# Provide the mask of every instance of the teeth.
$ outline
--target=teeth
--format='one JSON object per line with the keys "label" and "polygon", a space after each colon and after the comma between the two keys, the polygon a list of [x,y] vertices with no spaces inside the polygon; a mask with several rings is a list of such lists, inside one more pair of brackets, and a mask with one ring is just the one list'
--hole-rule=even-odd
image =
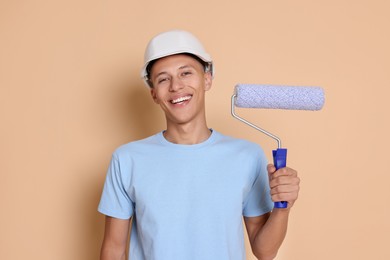
{"label": "teeth", "polygon": [[171,103],[176,104],[190,99],[191,98],[190,94],[189,96],[181,97],[171,101]]}

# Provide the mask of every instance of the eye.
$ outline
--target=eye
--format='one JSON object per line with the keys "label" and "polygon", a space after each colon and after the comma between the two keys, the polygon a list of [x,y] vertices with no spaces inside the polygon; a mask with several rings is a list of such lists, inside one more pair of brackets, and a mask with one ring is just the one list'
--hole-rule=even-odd
{"label": "eye", "polygon": [[192,71],[185,71],[180,74],[184,77],[192,74]]}
{"label": "eye", "polygon": [[159,84],[165,82],[169,80],[168,77],[160,77],[162,78],[158,78],[157,83]]}

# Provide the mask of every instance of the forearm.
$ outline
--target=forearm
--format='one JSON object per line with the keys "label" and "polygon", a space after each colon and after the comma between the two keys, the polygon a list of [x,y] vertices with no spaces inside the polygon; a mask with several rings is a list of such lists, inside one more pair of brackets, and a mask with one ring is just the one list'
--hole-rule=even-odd
{"label": "forearm", "polygon": [[126,259],[126,255],[125,250],[113,246],[103,243],[101,250],[100,260],[124,260]]}
{"label": "forearm", "polygon": [[130,222],[130,220],[117,219],[112,217],[106,216],[105,223],[105,231],[102,245],[101,249],[101,253],[100,260],[126,260],[126,249],[127,245],[128,233]]}
{"label": "forearm", "polygon": [[263,260],[274,259],[285,237],[287,232],[288,220],[290,209],[274,209],[267,220],[262,228],[258,230],[252,242],[252,248],[253,252],[258,259]]}

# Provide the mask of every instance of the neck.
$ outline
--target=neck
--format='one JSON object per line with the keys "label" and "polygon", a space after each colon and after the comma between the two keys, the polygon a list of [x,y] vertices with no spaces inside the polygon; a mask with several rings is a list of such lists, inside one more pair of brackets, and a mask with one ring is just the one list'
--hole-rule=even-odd
{"label": "neck", "polygon": [[164,137],[169,141],[176,144],[186,144],[188,145],[201,143],[209,138],[211,134],[210,130],[205,123],[203,124],[194,124],[172,125],[167,125],[167,129],[164,133]]}

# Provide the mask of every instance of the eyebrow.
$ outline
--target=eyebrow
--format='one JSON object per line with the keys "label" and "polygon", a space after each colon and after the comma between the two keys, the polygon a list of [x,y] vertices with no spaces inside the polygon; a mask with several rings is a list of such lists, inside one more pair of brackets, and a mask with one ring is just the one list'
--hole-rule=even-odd
{"label": "eyebrow", "polygon": [[180,69],[191,68],[195,68],[193,66],[189,65],[184,65],[178,68],[180,71]]}
{"label": "eyebrow", "polygon": [[164,71],[159,73],[153,77],[155,79],[159,77],[161,75],[166,74],[168,73]]}
{"label": "eyebrow", "polygon": [[[193,69],[195,68],[191,65],[186,64],[186,65],[181,66],[177,69],[180,70],[188,68],[193,68]],[[169,74],[165,71],[161,71],[163,72],[160,72],[153,77],[155,79],[161,75],[165,74]]]}

